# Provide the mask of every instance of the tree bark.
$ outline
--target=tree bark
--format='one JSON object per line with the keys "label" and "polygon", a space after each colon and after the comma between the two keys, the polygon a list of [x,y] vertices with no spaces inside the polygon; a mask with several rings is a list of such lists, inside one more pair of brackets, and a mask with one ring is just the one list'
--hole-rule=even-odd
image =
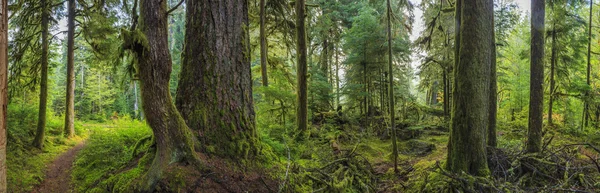
{"label": "tree bark", "polygon": [[543,99],[544,59],[544,35],[545,31],[544,27],[545,9],[545,0],[532,0],[531,33],[531,40],[530,83],[530,98],[529,113],[528,138],[526,144],[526,151],[529,153],[536,153],[541,151],[542,145]]}
{"label": "tree bark", "polygon": [[187,2],[186,42],[184,47],[182,71],[178,88],[176,104],[187,124],[195,133],[202,144],[203,151],[210,154],[233,159],[244,158],[258,154],[258,148],[255,125],[255,115],[252,96],[252,84],[249,53],[248,14],[247,0],[225,0],[217,1],[202,0]]}
{"label": "tree bark", "polygon": [[[590,0],[589,22],[588,29],[588,41],[587,62],[587,70],[586,81],[588,86],[591,86],[591,51],[592,31],[592,25],[593,5],[594,0]],[[587,97],[589,97],[589,91],[585,93],[586,96],[586,100],[584,103],[584,122],[583,124],[586,128],[589,124],[589,112],[588,114],[590,104],[589,103],[589,99],[588,101]]]}
{"label": "tree bark", "polygon": [[[490,147],[497,147],[496,125],[497,123],[497,80],[496,61],[497,63],[496,56],[496,45],[495,32],[492,37],[492,41],[490,42],[492,49],[492,53],[490,65],[490,82],[489,89],[490,87],[489,94],[489,113],[487,130],[487,145]],[[494,21],[491,22],[494,23]]]}
{"label": "tree bark", "polygon": [[398,162],[398,151],[396,135],[395,122],[394,93],[393,74],[392,49],[392,45],[391,16],[391,5],[390,0],[387,0],[387,21],[388,49],[387,47],[388,55],[388,61],[389,81],[389,99],[390,117],[391,121],[392,139],[393,149],[394,171],[397,175],[399,169],[397,168]]}
{"label": "tree bark", "polygon": [[298,57],[297,58],[297,98],[298,104],[296,116],[297,116],[296,120],[298,129],[299,131],[303,132],[307,130],[308,121],[307,114],[308,116],[307,99],[307,55],[306,44],[305,13],[305,0],[296,0],[296,6],[295,4],[296,14],[297,50]]}
{"label": "tree bark", "polygon": [[551,56],[550,63],[551,61],[550,74],[550,86],[549,91],[548,112],[548,124],[551,125],[553,124],[553,119],[552,117],[553,113],[553,109],[554,97],[555,97],[554,93],[556,85],[555,76],[555,69],[557,64],[558,56],[557,58],[558,51],[556,43],[557,39],[557,35],[555,25],[555,21],[553,24],[551,35]]}
{"label": "tree bark", "polygon": [[2,0],[0,7],[0,19],[2,20],[0,24],[0,106],[0,165],[0,192],[7,192],[7,183],[6,174],[7,168],[6,163],[7,125],[6,118],[7,114],[8,96],[8,54],[8,10],[7,8],[8,0]]}
{"label": "tree bark", "polygon": [[75,20],[75,0],[68,0],[68,24],[67,47],[67,80],[66,103],[65,126],[64,131],[67,138],[71,138],[75,135],[74,124],[74,106],[75,84],[74,57],[74,42]]}
{"label": "tree bark", "polygon": [[266,27],[266,0],[260,0],[260,26],[261,56],[261,66],[262,82],[263,86],[267,87],[268,85],[267,63],[268,52],[267,51],[267,41],[265,29]]}
{"label": "tree bark", "polygon": [[491,63],[493,55],[493,49],[492,44],[483,42],[492,42],[494,37],[493,18],[493,0],[463,0],[459,2],[460,12],[460,32],[458,36],[460,39],[460,50],[458,56],[458,64],[455,69],[456,73],[454,85],[454,91],[452,111],[453,115],[451,119],[451,137],[449,147],[447,166],[450,171],[458,173],[463,172],[473,175],[484,176],[489,174],[489,170],[487,165],[486,150],[485,146],[486,142],[487,121],[488,117],[489,89],[490,80],[489,79]]}
{"label": "tree bark", "polygon": [[161,179],[163,171],[171,164],[176,163],[183,162],[195,164],[199,162],[195,155],[194,147],[195,141],[189,129],[173,103],[169,88],[170,75],[172,68],[172,63],[168,47],[167,8],[166,1],[144,0],[140,0],[140,17],[139,28],[124,35],[126,40],[125,47],[133,51],[136,55],[138,71],[141,89],[142,104],[142,108],[145,113],[146,119],[153,132],[156,145],[156,153],[151,165],[146,176],[145,182],[142,186],[142,192],[152,192],[157,182]]}
{"label": "tree bark", "polygon": [[41,0],[40,3],[42,7],[41,23],[42,27],[42,41],[41,64],[41,70],[40,93],[40,100],[39,105],[38,118],[37,129],[35,138],[33,142],[33,146],[42,150],[43,146],[45,133],[46,119],[47,100],[48,92],[48,53],[49,52],[48,45],[49,44],[48,35],[50,15],[49,10],[50,12],[49,4],[48,0]]}

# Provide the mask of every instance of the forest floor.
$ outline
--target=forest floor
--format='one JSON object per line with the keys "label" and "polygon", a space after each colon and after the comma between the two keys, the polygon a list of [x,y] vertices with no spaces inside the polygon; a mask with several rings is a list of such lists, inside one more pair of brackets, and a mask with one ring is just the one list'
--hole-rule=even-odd
{"label": "forest floor", "polygon": [[58,156],[51,164],[49,164],[46,170],[44,181],[33,190],[32,193],[65,193],[72,192],[71,175],[71,169],[75,160],[76,156],[81,149],[85,146],[85,141],[82,141],[67,151]]}

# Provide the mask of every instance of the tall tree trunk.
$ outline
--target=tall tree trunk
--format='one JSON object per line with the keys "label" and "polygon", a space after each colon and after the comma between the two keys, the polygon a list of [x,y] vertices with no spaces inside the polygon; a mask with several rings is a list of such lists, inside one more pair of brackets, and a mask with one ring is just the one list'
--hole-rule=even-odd
{"label": "tall tree trunk", "polygon": [[493,47],[489,42],[493,41],[494,34],[493,25],[493,0],[463,0],[459,2],[461,22],[459,35],[460,41],[460,48],[458,64],[455,69],[456,73],[454,86],[453,115],[451,119],[451,137],[449,147],[447,166],[450,171],[458,173],[463,172],[473,175],[484,176],[489,174],[487,163],[485,143],[488,114],[489,86],[490,82],[489,77],[490,70],[493,53]]}
{"label": "tall tree trunk", "polygon": [[308,121],[307,114],[308,116],[307,99],[307,57],[306,44],[305,13],[305,0],[296,0],[296,6],[295,4],[296,14],[296,24],[297,46],[297,51],[298,55],[297,60],[297,98],[298,104],[296,116],[298,117],[296,119],[298,130],[303,132],[307,130]]}
{"label": "tall tree trunk", "polygon": [[[456,68],[459,66],[460,44],[460,33],[462,10],[462,1],[464,0],[456,0],[455,3],[455,10],[454,21],[455,26],[454,37],[455,35],[454,42],[454,64],[453,66],[455,70],[453,72],[454,77],[458,76]],[[452,154],[453,148],[453,139],[456,137],[453,137],[453,132],[449,132],[449,139],[447,147],[447,151],[449,152],[447,154],[448,160]],[[449,161],[445,166],[449,171],[452,167],[452,166]],[[452,95],[454,95],[455,91],[452,91]],[[452,123],[452,113],[450,116]],[[450,102],[452,103],[455,101],[453,100]],[[454,105],[451,107],[449,108],[454,108]],[[455,84],[456,82],[456,78],[454,82]]]}
{"label": "tall tree trunk", "polygon": [[[587,62],[587,74],[586,79],[588,87],[589,86],[591,86],[591,51],[592,31],[592,25],[593,5],[594,0],[590,0],[589,22],[588,29],[588,41]],[[589,124],[589,112],[588,114],[590,104],[589,103],[589,99],[588,101],[587,97],[589,97],[589,91],[585,93],[586,97],[586,100],[584,103],[584,122],[583,124],[586,128]]]}
{"label": "tall tree trunk", "polygon": [[532,0],[531,33],[531,59],[530,63],[531,67],[530,71],[530,98],[529,113],[528,138],[526,144],[526,151],[529,153],[536,153],[541,151],[542,145],[543,99],[544,59],[544,37],[545,27],[544,23],[545,13],[545,0]]}
{"label": "tall tree trunk", "polygon": [[260,0],[260,27],[261,55],[261,65],[262,83],[264,87],[268,86],[267,61],[268,54],[267,49],[267,41],[265,29],[266,27],[266,0]]}
{"label": "tall tree trunk", "polygon": [[68,0],[68,19],[67,52],[67,80],[66,103],[65,126],[64,131],[66,136],[69,138],[73,137],[75,135],[74,124],[74,106],[75,84],[74,56],[74,47],[75,15],[75,0]]}
{"label": "tall tree trunk", "polygon": [[336,103],[338,107],[335,108],[337,109],[340,105],[341,107],[340,98],[340,84],[339,67],[339,57],[337,48],[333,50],[335,51],[336,66],[336,69],[335,73],[336,79]]}
{"label": "tall tree trunk", "polygon": [[551,56],[550,63],[551,61],[550,74],[550,86],[549,91],[548,112],[548,124],[551,125],[553,124],[553,120],[552,116],[553,114],[554,92],[556,88],[555,84],[555,70],[557,63],[558,58],[557,57],[558,52],[556,43],[557,37],[556,29],[555,27],[555,23],[553,23],[553,25],[551,35]]}
{"label": "tall tree trunk", "polygon": [[40,93],[40,97],[38,117],[37,130],[35,138],[33,142],[33,146],[41,149],[43,146],[45,133],[46,119],[47,100],[48,92],[48,52],[49,52],[48,45],[49,44],[48,35],[50,15],[49,10],[50,12],[49,4],[48,0],[41,0],[42,14],[41,18],[42,32],[42,41],[41,64],[41,70]]}
{"label": "tall tree trunk", "polygon": [[249,53],[248,15],[247,0],[224,0],[218,1],[202,0],[188,2],[187,7],[186,40],[183,57],[183,63],[177,96],[176,104],[187,124],[196,134],[200,140],[204,152],[227,158],[244,158],[258,154],[258,148],[255,125],[255,115],[252,96],[252,84]]}
{"label": "tall tree trunk", "polygon": [[489,109],[487,138],[487,145],[490,147],[497,147],[496,125],[497,123],[497,87],[496,56],[496,45],[495,32],[492,37],[492,41],[490,42],[492,49],[492,54],[491,58],[490,67],[489,103]]}
{"label": "tall tree trunk", "polygon": [[398,151],[396,135],[395,123],[394,92],[393,76],[392,47],[391,15],[391,5],[390,0],[387,0],[387,16],[388,22],[387,20],[388,43],[388,61],[389,81],[389,103],[391,124],[392,136],[393,152],[394,168],[394,172],[398,174],[398,167],[397,169],[398,161]]}
{"label": "tall tree trunk", "polygon": [[141,89],[142,105],[147,121],[153,132],[156,145],[156,153],[151,165],[146,176],[146,183],[142,185],[143,192],[152,192],[157,181],[161,179],[164,170],[171,164],[181,162],[196,164],[199,162],[195,155],[194,146],[195,142],[192,133],[179,113],[172,101],[169,86],[170,74],[172,70],[172,63],[169,51],[168,36],[166,1],[146,0],[140,0],[140,17],[139,28],[131,32],[124,35],[128,41],[124,46],[133,51],[136,55],[138,71]]}
{"label": "tall tree trunk", "polygon": [[8,96],[8,83],[7,79],[8,75],[8,54],[7,56],[8,48],[8,10],[7,8],[8,0],[1,1],[0,14],[1,23],[0,24],[0,106],[0,173],[0,192],[7,192],[7,184],[6,173],[7,169],[6,162],[7,126],[6,118],[7,114]]}

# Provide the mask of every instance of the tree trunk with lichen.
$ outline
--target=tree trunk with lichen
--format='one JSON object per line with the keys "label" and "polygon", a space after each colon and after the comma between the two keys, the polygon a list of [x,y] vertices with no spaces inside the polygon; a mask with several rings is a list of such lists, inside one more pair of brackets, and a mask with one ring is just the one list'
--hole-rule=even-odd
{"label": "tree trunk with lichen", "polygon": [[49,50],[48,46],[49,44],[48,35],[50,15],[48,5],[51,3],[46,0],[41,0],[42,11],[41,18],[42,30],[41,34],[42,38],[41,63],[41,69],[40,92],[40,99],[38,115],[38,121],[37,126],[36,135],[33,142],[33,146],[40,149],[43,148],[44,138],[45,134],[46,118],[47,100],[48,94],[48,54]]}
{"label": "tree trunk with lichen", "polygon": [[489,80],[491,57],[493,57],[493,48],[491,43],[486,44],[481,42],[492,42],[494,37],[493,22],[493,0],[487,0],[483,1],[475,0],[463,0],[458,3],[460,10],[460,31],[458,35],[460,39],[459,60],[455,69],[456,73],[454,85],[454,98],[452,107],[453,115],[451,119],[451,136],[448,153],[447,167],[450,171],[458,173],[463,172],[473,175],[484,176],[489,174],[489,170],[487,164],[485,143],[488,120],[489,84]]}
{"label": "tree trunk with lichen", "polygon": [[261,68],[262,82],[263,86],[267,87],[268,85],[267,63],[268,52],[266,33],[266,0],[260,0],[260,39],[261,61]]}
{"label": "tree trunk with lichen", "polygon": [[8,8],[7,10],[8,0],[3,0],[0,5],[0,17],[1,21],[0,26],[0,192],[7,192],[7,179],[6,173],[7,169],[6,164],[6,149],[7,139],[6,134],[7,125],[6,121],[8,100],[8,54],[7,56],[8,48]]}
{"label": "tree trunk with lichen", "polygon": [[64,127],[65,136],[69,138],[73,137],[75,135],[74,124],[74,106],[75,84],[74,56],[74,47],[75,15],[75,0],[68,0],[68,26],[67,47],[67,90],[66,94],[65,125],[65,129]]}
{"label": "tree trunk with lichen", "polygon": [[297,101],[298,103],[296,115],[297,129],[302,132],[308,130],[308,119],[307,96],[307,43],[306,39],[305,18],[305,0],[296,0],[296,6],[295,4],[296,14],[296,21],[297,51],[298,55],[297,60],[297,82],[298,80],[297,89]]}
{"label": "tree trunk with lichen", "polygon": [[143,192],[152,192],[156,184],[162,177],[163,171],[171,164],[183,162],[197,164],[198,159],[195,156],[194,146],[195,142],[191,132],[183,119],[172,102],[172,98],[169,89],[169,83],[172,63],[168,47],[168,41],[166,5],[166,1],[144,0],[140,0],[140,14],[139,29],[124,34],[126,42],[125,47],[131,50],[136,54],[137,66],[141,89],[142,104],[142,108],[145,114],[146,120],[153,132],[156,145],[156,153],[144,181],[141,187]]}
{"label": "tree trunk with lichen", "polygon": [[204,152],[228,158],[245,158],[259,153],[255,128],[255,115],[252,96],[252,84],[249,53],[248,14],[247,0],[229,0],[215,1],[201,0],[187,2],[186,44],[184,48],[182,70],[177,95],[176,105],[189,126],[198,138],[202,146]]}
{"label": "tree trunk with lichen", "polygon": [[526,153],[536,153],[541,151],[542,145],[542,134],[543,112],[543,95],[544,67],[544,39],[545,27],[544,23],[545,13],[545,0],[532,0],[531,32],[531,55],[530,66],[531,64],[530,73],[530,100],[529,111],[528,132],[528,136],[526,144]]}

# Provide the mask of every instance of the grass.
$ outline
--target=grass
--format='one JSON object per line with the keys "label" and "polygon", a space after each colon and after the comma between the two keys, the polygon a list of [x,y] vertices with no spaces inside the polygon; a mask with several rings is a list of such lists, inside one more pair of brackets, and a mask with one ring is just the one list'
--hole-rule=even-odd
{"label": "grass", "polygon": [[[152,156],[148,154],[141,158],[138,155],[148,149],[148,143],[141,145],[137,150],[135,156],[133,153],[136,143],[143,138],[151,135],[151,131],[145,123],[135,120],[133,121],[129,118],[121,118],[109,124],[90,124],[86,125],[90,131],[90,135],[85,147],[81,150],[76,159],[72,171],[72,181],[75,186],[77,192],[127,192],[132,182],[140,177],[145,169],[145,165],[151,161]],[[136,161],[140,158],[139,165]]]}

